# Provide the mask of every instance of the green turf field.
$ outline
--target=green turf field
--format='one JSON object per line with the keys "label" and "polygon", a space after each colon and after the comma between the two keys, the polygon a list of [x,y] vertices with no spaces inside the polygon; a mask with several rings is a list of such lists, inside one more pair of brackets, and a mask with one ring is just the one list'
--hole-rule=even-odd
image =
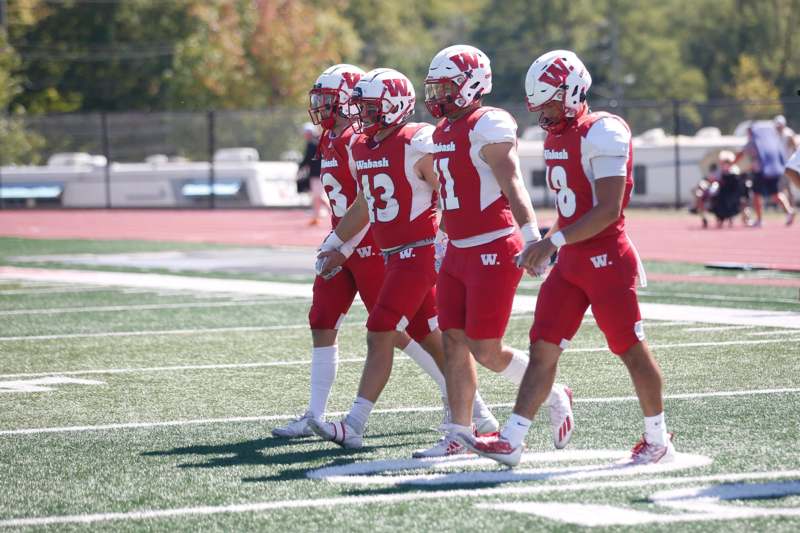
{"label": "green turf field", "polygon": [[[281,296],[212,294],[0,279],[0,527],[66,531],[227,531],[236,530],[355,531],[414,530],[573,531],[589,519],[618,531],[796,531],[800,529],[800,330],[669,321],[646,321],[646,332],[665,374],[667,420],[685,457],[670,470],[614,470],[608,466],[636,441],[643,428],[633,390],[623,366],[604,349],[603,337],[589,318],[562,359],[559,379],[574,389],[577,430],[568,449],[554,453],[545,412],[537,418],[527,440],[530,456],[514,471],[471,459],[461,463],[409,461],[412,450],[431,445],[440,435],[431,429],[441,421],[440,400],[434,384],[403,354],[397,356],[393,376],[370,421],[363,450],[349,452],[311,438],[293,442],[270,437],[270,430],[306,408],[310,337],[306,325],[309,300]],[[800,312],[795,288],[654,283],[642,297],[642,301]],[[365,353],[364,310],[356,303],[341,332],[339,372],[329,407],[332,412],[347,411],[355,393]],[[57,250],[40,241],[17,241],[26,254],[170,249],[168,244],[114,244],[111,248],[84,242],[62,243]],[[481,391],[501,421],[508,416],[515,388],[497,376],[480,371]],[[513,346],[525,348],[531,315],[514,315],[505,340]],[[652,264],[651,271],[689,272],[697,266]],[[703,488],[706,499],[672,493]],[[535,294],[537,283],[527,281],[520,293]]]}

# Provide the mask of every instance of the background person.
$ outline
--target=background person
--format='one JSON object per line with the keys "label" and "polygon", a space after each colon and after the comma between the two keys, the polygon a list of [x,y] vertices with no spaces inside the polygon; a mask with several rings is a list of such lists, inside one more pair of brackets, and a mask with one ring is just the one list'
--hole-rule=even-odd
{"label": "background person", "polygon": [[[324,193],[320,177],[321,171],[321,164],[318,154],[318,150],[320,134],[318,128],[310,122],[303,124],[303,134],[306,145],[303,158],[298,165],[298,173],[300,177],[298,181],[298,191],[302,193],[301,189],[308,190],[311,196],[311,219],[308,225],[319,225],[324,219],[323,207],[330,213],[330,206]],[[307,188],[300,185],[307,179]]]}

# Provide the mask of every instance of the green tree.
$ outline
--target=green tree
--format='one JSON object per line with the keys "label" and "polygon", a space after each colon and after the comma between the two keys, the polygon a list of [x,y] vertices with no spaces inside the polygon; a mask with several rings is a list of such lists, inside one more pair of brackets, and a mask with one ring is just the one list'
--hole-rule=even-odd
{"label": "green tree", "polygon": [[16,164],[37,162],[38,158],[38,151],[44,142],[41,137],[26,130],[24,120],[24,109],[17,109],[13,116],[8,115],[9,105],[13,98],[22,91],[19,77],[16,73],[20,64],[20,60],[15,50],[8,44],[6,32],[0,29],[0,164]]}
{"label": "green tree", "polygon": [[[733,74],[734,78],[732,87],[725,92],[735,100],[744,101],[750,100],[763,101],[777,101],[780,96],[780,91],[773,83],[764,76],[759,64],[754,57],[742,53]],[[776,115],[782,113],[784,108],[779,104],[771,105],[744,105],[741,114],[744,118],[755,119]]]}

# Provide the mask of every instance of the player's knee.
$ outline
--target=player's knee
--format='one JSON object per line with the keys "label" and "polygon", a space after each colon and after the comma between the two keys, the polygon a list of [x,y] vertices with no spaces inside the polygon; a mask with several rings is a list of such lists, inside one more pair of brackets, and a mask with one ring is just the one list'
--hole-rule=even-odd
{"label": "player's knee", "polygon": [[461,345],[466,345],[466,339],[463,330],[453,329],[448,329],[443,331],[442,332],[442,340],[445,351],[451,351]]}
{"label": "player's knee", "polygon": [[391,330],[389,331],[368,331],[367,336],[368,357],[385,357],[386,355],[391,356],[392,354],[397,333],[396,331]]}
{"label": "player's knee", "polygon": [[496,344],[484,342],[478,343],[471,343],[470,348],[476,361],[486,368],[497,371],[501,370],[507,366],[507,361],[502,361],[502,346],[499,340]]}
{"label": "player's knee", "polygon": [[532,343],[530,351],[530,360],[529,364],[545,368],[553,367],[557,366],[558,361],[563,350],[561,346],[545,340],[539,339]]}

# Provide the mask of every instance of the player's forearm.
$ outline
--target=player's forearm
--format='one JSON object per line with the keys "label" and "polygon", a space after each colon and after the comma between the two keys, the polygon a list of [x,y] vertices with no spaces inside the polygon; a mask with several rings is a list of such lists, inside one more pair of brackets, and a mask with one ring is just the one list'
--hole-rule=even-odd
{"label": "player's forearm", "polygon": [[369,224],[369,220],[368,207],[363,197],[359,195],[355,202],[350,207],[340,221],[336,228],[335,233],[338,238],[343,242],[347,242],[353,238]]}
{"label": "player's forearm", "polygon": [[[565,239],[566,243],[570,244],[582,241],[590,238],[598,234],[619,218],[620,212],[619,206],[598,204],[589,211],[573,224],[565,228],[560,230]],[[547,235],[552,235],[555,231],[551,229]]]}

